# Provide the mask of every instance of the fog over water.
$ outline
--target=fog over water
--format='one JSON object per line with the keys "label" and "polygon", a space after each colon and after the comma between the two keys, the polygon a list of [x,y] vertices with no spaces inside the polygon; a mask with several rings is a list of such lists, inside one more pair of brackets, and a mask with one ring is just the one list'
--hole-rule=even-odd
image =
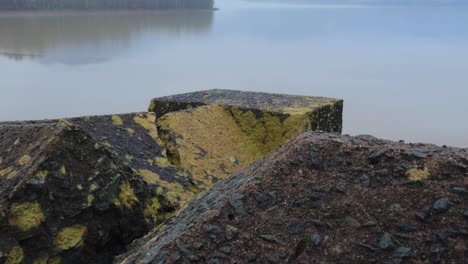
{"label": "fog over water", "polygon": [[392,7],[340,5],[320,6],[322,5],[230,1],[224,0],[216,3],[220,11],[114,12],[92,12],[0,13],[0,120],[23,120],[144,111],[152,97],[212,88],[221,88],[335,97],[345,99],[344,120],[344,134],[369,134],[390,139],[468,147],[468,26],[468,7]]}

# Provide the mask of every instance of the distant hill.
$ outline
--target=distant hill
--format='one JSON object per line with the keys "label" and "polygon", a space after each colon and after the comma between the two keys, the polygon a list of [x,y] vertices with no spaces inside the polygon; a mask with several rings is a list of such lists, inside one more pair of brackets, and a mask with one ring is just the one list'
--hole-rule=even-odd
{"label": "distant hill", "polygon": [[0,10],[52,10],[75,9],[81,10],[85,9],[213,9],[213,0],[44,0],[40,1],[34,0],[0,0]]}

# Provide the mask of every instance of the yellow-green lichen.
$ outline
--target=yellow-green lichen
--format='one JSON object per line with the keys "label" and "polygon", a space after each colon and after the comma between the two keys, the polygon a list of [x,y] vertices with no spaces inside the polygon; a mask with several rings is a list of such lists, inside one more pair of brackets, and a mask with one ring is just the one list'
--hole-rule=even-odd
{"label": "yellow-green lichen", "polygon": [[58,123],[66,125],[73,125],[69,120],[65,119],[60,119],[59,118]]}
{"label": "yellow-green lichen", "polygon": [[83,190],[83,188],[84,188],[82,184],[79,184],[75,187],[79,190]]}
{"label": "yellow-green lichen", "polygon": [[[186,111],[168,113],[158,120],[158,125],[163,133],[169,159],[172,163],[185,171],[190,172],[196,181],[202,182],[205,187],[210,187],[213,183],[212,177],[217,178],[223,178],[232,173],[241,169],[262,156],[262,153],[256,144],[243,132],[229,113],[224,107],[216,105],[209,105],[197,108],[193,111],[184,112]],[[229,157],[234,157],[238,162],[234,163],[230,161]],[[178,135],[171,138],[166,135],[174,135]]]}
{"label": "yellow-green lichen", "polygon": [[19,264],[23,263],[24,256],[24,252],[22,248],[19,246],[14,246],[10,251],[5,262],[5,264]]}
{"label": "yellow-green lichen", "polygon": [[61,166],[60,170],[59,171],[62,175],[66,175],[67,173],[67,171],[65,166]]}
{"label": "yellow-green lichen", "polygon": [[156,104],[154,100],[151,100],[150,104],[148,109],[150,112],[155,110],[156,106]]}
{"label": "yellow-green lichen", "polygon": [[135,123],[136,123],[148,131],[149,136],[153,138],[156,141],[158,141],[158,135],[157,130],[155,125],[155,121],[156,119],[154,114],[152,113],[148,113],[144,114],[139,114],[135,115],[133,119]]}
{"label": "yellow-green lichen", "polygon": [[59,231],[53,242],[54,245],[57,249],[62,250],[68,250],[73,248],[82,246],[87,232],[87,227],[86,227],[82,225],[72,225],[74,226],[66,227]]}
{"label": "yellow-green lichen", "polygon": [[9,174],[13,169],[12,167],[8,167],[6,168],[5,168],[1,170],[0,171],[0,177],[2,177]]}
{"label": "yellow-green lichen", "polygon": [[138,202],[138,198],[136,196],[132,187],[131,186],[128,182],[123,182],[119,187],[120,191],[119,194],[119,198],[122,205],[129,209],[130,209]]}
{"label": "yellow-green lichen", "polygon": [[103,145],[109,148],[110,148],[113,146],[106,140],[102,142],[101,141],[102,145]]}
{"label": "yellow-green lichen", "polygon": [[126,160],[130,162],[131,161],[132,161],[134,157],[132,155],[126,154],[125,157]]}
{"label": "yellow-green lichen", "polygon": [[34,264],[61,264],[62,262],[61,256],[60,258],[59,256],[49,259],[49,257],[47,256],[42,256],[44,257],[39,257],[34,260],[33,263]]}
{"label": "yellow-green lichen", "polygon": [[46,180],[48,176],[49,172],[46,170],[41,170],[36,173],[36,177],[39,182],[44,183]]}
{"label": "yellow-green lichen", "polygon": [[430,172],[428,168],[420,169],[416,168],[412,168],[406,172],[406,174],[409,180],[414,181],[422,181],[428,179],[430,176]]}
{"label": "yellow-green lichen", "polygon": [[113,125],[120,126],[122,126],[124,124],[122,119],[121,117],[117,115],[113,115],[111,119],[112,119],[112,121]]}
{"label": "yellow-green lichen", "polygon": [[22,156],[18,161],[18,164],[22,166],[28,164],[31,160],[32,159],[31,156],[27,155]]}
{"label": "yellow-green lichen", "polygon": [[17,138],[14,143],[15,146],[19,144],[20,144],[20,138]]}
{"label": "yellow-green lichen", "polygon": [[92,183],[89,188],[89,191],[92,192],[97,191],[95,190],[99,189],[99,185],[95,184],[97,183]]}
{"label": "yellow-green lichen", "polygon": [[38,227],[44,220],[44,216],[39,204],[36,200],[32,202],[16,203],[12,204],[10,210],[9,221],[10,225],[18,227],[22,231],[27,231],[34,228]]}
{"label": "yellow-green lichen", "polygon": [[159,210],[161,206],[159,202],[157,197],[153,197],[153,198],[147,200],[146,205],[144,211],[144,215],[146,219],[150,220],[154,223],[157,223],[160,219],[160,215],[159,217],[158,210]]}
{"label": "yellow-green lichen", "polygon": [[49,260],[48,260],[47,264],[61,264],[62,262],[62,261],[61,257],[58,256],[53,258]]}
{"label": "yellow-green lichen", "polygon": [[305,114],[298,114],[285,116],[283,121],[278,115],[275,115],[270,112],[264,111],[257,115],[250,111],[246,111],[236,108],[232,108],[231,111],[234,119],[243,132],[247,135],[260,151],[264,155],[276,148],[290,139],[302,133],[311,129],[311,123],[309,117]]}
{"label": "yellow-green lichen", "polygon": [[95,198],[94,195],[90,194],[87,196],[87,206],[91,206]]}
{"label": "yellow-green lichen", "polygon": [[156,157],[154,164],[162,168],[164,168],[168,167],[172,165],[166,157]]}
{"label": "yellow-green lichen", "polygon": [[1,157],[0,158],[0,166],[2,164],[4,159]]}
{"label": "yellow-green lichen", "polygon": [[12,171],[7,175],[7,179],[9,180],[12,179],[18,175],[18,171]]}
{"label": "yellow-green lichen", "polygon": [[135,134],[135,130],[131,128],[126,128],[127,133],[131,136],[133,136]]}
{"label": "yellow-green lichen", "polygon": [[121,205],[121,203],[119,199],[114,199],[114,201],[113,202],[116,207],[120,207]]}
{"label": "yellow-green lichen", "polygon": [[195,194],[185,190],[181,184],[177,183],[171,183],[160,179],[160,176],[154,172],[147,170],[139,170],[139,173],[148,184],[157,185],[164,188],[168,190],[165,195],[169,202],[182,206],[186,204]]}
{"label": "yellow-green lichen", "polygon": [[34,258],[33,264],[48,264],[48,260],[49,260],[48,256],[42,256],[40,257],[39,257],[35,259]]}

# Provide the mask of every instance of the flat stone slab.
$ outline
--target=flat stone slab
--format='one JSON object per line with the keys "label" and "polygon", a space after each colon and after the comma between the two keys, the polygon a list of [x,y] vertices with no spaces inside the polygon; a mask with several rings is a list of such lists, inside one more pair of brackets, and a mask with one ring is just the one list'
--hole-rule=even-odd
{"label": "flat stone slab", "polygon": [[181,170],[191,174],[198,185],[205,189],[210,187],[213,183],[245,167],[292,138],[302,133],[313,130],[321,130],[340,133],[342,126],[342,112],[343,104],[342,100],[318,97],[298,96],[225,90],[209,90],[204,91],[158,98],[151,100],[150,111],[155,111],[157,118],[157,127],[161,140],[165,143],[169,160]]}
{"label": "flat stone slab", "polygon": [[467,188],[468,160],[468,150],[420,144],[406,144],[378,139],[370,136],[351,137],[324,133],[310,132],[299,136],[238,173],[219,181],[210,189],[191,201],[181,212],[145,237],[134,242],[128,252],[116,258],[115,264],[142,263],[190,263],[194,262],[211,263],[311,263],[367,263],[464,263],[468,252],[468,240],[466,211],[468,202]]}
{"label": "flat stone slab", "polygon": [[[208,90],[156,98],[152,100],[149,108],[149,112],[154,112],[158,118],[169,112],[198,107],[204,105],[216,104],[239,109],[274,113],[278,115],[298,115],[305,114],[316,115],[315,119],[312,125],[313,130],[321,130],[331,132],[337,132],[341,133],[342,127],[342,119],[343,101],[339,99],[320,97],[304,96],[243,91],[218,89]],[[322,117],[320,109],[326,109],[326,117]]]}

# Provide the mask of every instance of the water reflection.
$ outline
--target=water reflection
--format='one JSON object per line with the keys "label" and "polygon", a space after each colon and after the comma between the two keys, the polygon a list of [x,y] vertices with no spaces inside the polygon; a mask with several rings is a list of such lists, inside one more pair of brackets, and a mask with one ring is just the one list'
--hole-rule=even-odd
{"label": "water reflection", "polygon": [[116,55],[125,51],[133,40],[147,33],[156,33],[160,36],[170,36],[182,34],[186,35],[191,33],[198,34],[210,31],[213,21],[214,11],[173,11],[169,12],[147,11],[131,11],[103,12],[65,12],[56,13],[52,12],[36,13],[0,13],[0,55],[7,58],[18,61],[25,59],[38,59],[44,63],[56,62],[67,64],[83,64],[94,63],[108,60]]}

